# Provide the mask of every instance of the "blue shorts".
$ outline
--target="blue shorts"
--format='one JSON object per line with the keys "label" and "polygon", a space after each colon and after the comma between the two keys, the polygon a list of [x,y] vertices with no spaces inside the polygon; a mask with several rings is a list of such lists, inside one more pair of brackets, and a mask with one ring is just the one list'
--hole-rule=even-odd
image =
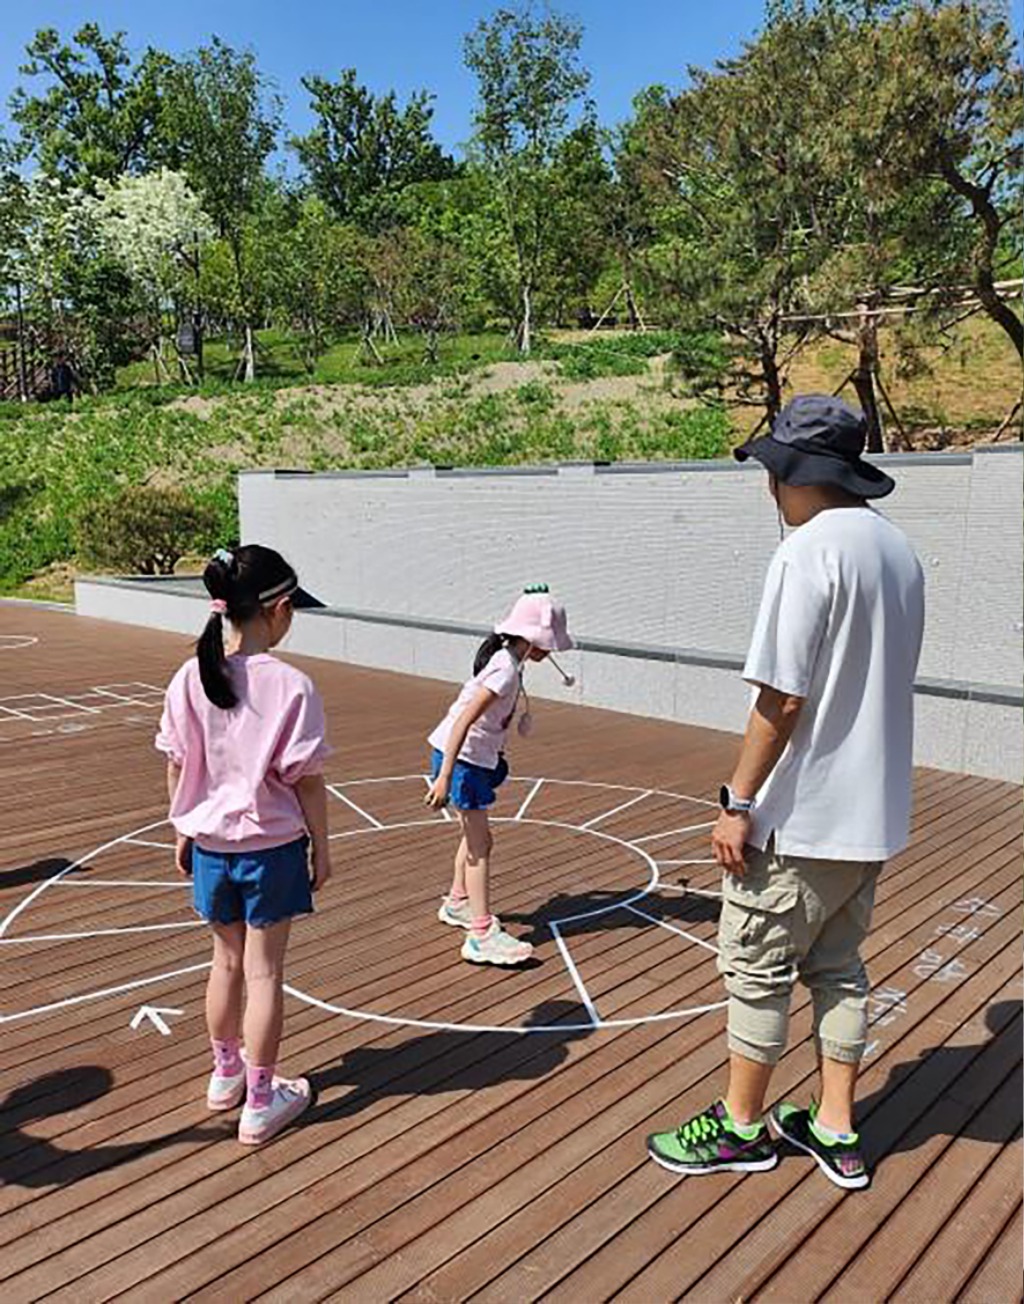
{"label": "blue shorts", "polygon": [[193,901],[196,912],[209,923],[230,924],[242,921],[253,927],[266,927],[301,914],[313,912],[313,905],[308,854],[309,838],[305,835],[289,843],[258,851],[219,852],[207,851],[195,843],[192,856]]}
{"label": "blue shorts", "polygon": [[[453,769],[450,791],[451,803],[459,810],[483,810],[493,805],[496,799],[496,790],[509,775],[509,766],[502,755],[496,768],[490,769],[468,763],[457,759]],[[443,753],[435,747],[432,751],[431,777],[436,779],[443,763]]]}

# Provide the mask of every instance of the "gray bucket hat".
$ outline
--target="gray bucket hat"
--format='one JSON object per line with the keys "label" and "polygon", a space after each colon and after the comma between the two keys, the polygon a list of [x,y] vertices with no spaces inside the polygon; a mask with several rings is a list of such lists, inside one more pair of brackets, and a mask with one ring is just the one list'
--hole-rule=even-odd
{"label": "gray bucket hat", "polygon": [[862,458],[867,430],[866,419],[860,410],[833,396],[811,394],[796,396],[777,416],[768,435],[750,441],[733,451],[740,463],[754,457],[781,481],[792,486],[834,485],[857,497],[882,498],[893,491],[896,482],[879,468]]}

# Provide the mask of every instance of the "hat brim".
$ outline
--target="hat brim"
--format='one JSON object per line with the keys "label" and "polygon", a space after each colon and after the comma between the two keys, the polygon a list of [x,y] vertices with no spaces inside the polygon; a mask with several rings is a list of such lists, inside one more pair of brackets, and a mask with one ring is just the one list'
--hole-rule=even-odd
{"label": "hat brim", "polygon": [[784,483],[797,487],[831,485],[838,487],[855,496],[870,499],[885,497],[895,489],[895,481],[875,465],[860,457],[851,458],[823,453],[809,453],[802,449],[782,443],[768,435],[751,441],[733,451],[735,459],[741,463],[753,458]]}
{"label": "hat brim", "polygon": [[298,587],[287,595],[293,608],[298,609],[322,609],[327,605],[302,588]]}
{"label": "hat brim", "polygon": [[536,628],[520,626],[515,622],[502,622],[494,627],[494,632],[501,635],[524,638],[533,646],[547,652],[559,652],[571,650],[575,645],[571,636],[567,632],[563,635],[553,630],[546,631],[550,636],[543,642]]}

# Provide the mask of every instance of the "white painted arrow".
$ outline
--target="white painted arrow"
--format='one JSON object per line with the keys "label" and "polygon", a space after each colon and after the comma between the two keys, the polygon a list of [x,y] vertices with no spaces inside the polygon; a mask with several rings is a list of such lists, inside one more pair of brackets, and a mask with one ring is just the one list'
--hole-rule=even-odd
{"label": "white painted arrow", "polygon": [[151,1006],[143,1004],[132,1018],[130,1025],[131,1029],[137,1029],[145,1019],[149,1019],[157,1030],[164,1036],[170,1036],[170,1029],[162,1017],[164,1015],[183,1015],[183,1010]]}

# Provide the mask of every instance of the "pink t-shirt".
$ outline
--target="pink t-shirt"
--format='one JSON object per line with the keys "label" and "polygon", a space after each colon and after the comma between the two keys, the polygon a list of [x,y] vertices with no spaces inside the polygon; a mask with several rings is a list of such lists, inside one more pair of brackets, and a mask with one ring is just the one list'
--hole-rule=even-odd
{"label": "pink t-shirt", "polygon": [[168,688],[155,746],[183,769],[169,813],[176,832],[193,839],[209,851],[261,850],[291,842],[306,832],[305,819],[293,785],[303,776],[319,772],[330,751],[325,740],[325,720],[322,699],[305,673],[267,653],[226,658],[239,703],[228,711],[211,703],[203,690],[197,659],[191,659],[178,670]]}
{"label": "pink t-shirt", "polygon": [[521,671],[518,663],[506,648],[495,653],[481,672],[467,681],[446,716],[428,738],[429,744],[443,752],[455,721],[482,687],[496,694],[496,698],[470,727],[458,759],[489,770],[497,766],[514,713],[521,685]]}

